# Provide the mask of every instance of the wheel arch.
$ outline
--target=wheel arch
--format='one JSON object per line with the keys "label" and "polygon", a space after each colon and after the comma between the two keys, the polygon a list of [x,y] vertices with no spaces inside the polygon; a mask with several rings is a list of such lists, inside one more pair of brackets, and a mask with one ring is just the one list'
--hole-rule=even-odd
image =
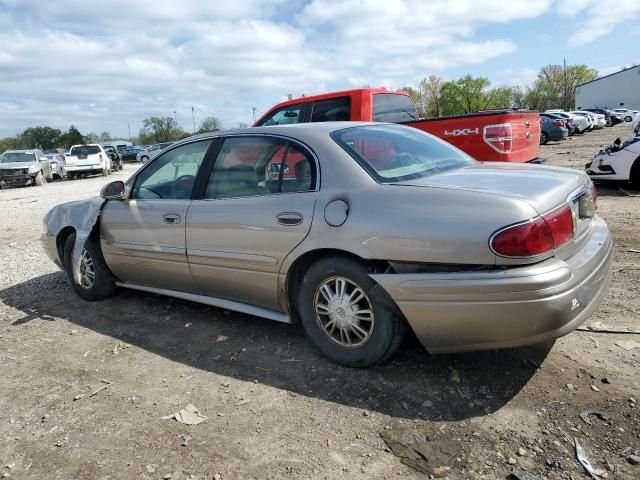
{"label": "wheel arch", "polygon": [[321,248],[308,251],[300,255],[291,265],[288,269],[284,283],[284,292],[283,299],[286,304],[285,309],[289,314],[292,322],[298,322],[299,318],[297,309],[296,300],[300,285],[307,270],[316,262],[324,258],[335,256],[347,258],[356,261],[364,266],[372,273],[378,273],[384,271],[389,267],[389,262],[382,260],[372,260],[363,258],[349,251],[333,248]]}
{"label": "wheel arch", "polygon": [[62,229],[58,233],[56,237],[56,244],[58,257],[60,264],[64,266],[64,248],[67,240],[69,236],[76,233],[76,229],[71,226],[67,226]]}

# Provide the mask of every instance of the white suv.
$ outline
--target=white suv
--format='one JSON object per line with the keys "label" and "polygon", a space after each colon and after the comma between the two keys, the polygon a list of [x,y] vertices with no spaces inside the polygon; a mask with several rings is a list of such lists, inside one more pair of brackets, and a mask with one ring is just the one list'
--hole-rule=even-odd
{"label": "white suv", "polygon": [[100,144],[84,144],[82,145],[76,145],[72,146],[69,152],[65,157],[65,169],[68,180],[73,180],[84,174],[95,174],[100,173],[104,176],[110,175],[112,171],[111,159]]}

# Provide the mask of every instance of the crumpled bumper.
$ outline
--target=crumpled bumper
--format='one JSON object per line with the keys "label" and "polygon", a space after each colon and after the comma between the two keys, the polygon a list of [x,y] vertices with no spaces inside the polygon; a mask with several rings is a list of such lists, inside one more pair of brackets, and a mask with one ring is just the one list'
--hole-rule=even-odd
{"label": "crumpled bumper", "polygon": [[610,281],[613,245],[607,226],[600,218],[596,217],[588,239],[579,251],[565,261],[553,258],[532,266],[496,271],[476,271],[448,273],[409,274],[375,274],[370,276],[382,286],[395,301],[425,348],[432,353],[443,353],[515,347],[539,343],[562,336],[572,331],[585,321],[599,305]]}
{"label": "crumpled bumper", "polygon": [[33,181],[33,175],[31,174],[13,170],[0,170],[0,186],[25,186],[31,184]]}

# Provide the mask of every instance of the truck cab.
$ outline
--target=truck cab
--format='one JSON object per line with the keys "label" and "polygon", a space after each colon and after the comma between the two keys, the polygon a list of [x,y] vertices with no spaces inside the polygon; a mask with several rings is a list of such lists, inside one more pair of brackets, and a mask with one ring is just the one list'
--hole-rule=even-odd
{"label": "truck cab", "polygon": [[457,147],[479,161],[529,162],[538,160],[541,131],[539,113],[534,111],[506,109],[477,112],[463,115],[425,119],[421,119],[409,94],[401,90],[392,91],[382,87],[349,90],[322,94],[285,101],[274,106],[256,121],[254,126],[282,125],[300,123],[334,121],[368,121],[398,123],[422,130],[438,137]]}

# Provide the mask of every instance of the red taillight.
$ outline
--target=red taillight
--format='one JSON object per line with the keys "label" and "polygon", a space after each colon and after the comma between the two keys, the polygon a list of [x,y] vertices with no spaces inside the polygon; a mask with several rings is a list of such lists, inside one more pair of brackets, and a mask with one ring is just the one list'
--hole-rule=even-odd
{"label": "red taillight", "polygon": [[565,126],[565,123],[562,121],[557,120],[559,121],[555,121],[554,120],[553,125],[563,127]]}
{"label": "red taillight", "polygon": [[100,162],[103,162],[104,160],[102,153],[101,154],[100,152],[99,157]]}
{"label": "red taillight", "polygon": [[499,255],[511,257],[529,257],[546,253],[565,244],[573,239],[574,229],[571,205],[567,204],[543,216],[526,223],[507,228],[494,235],[491,240],[491,248]]}
{"label": "red taillight", "polygon": [[512,148],[512,127],[510,123],[502,124],[488,125],[483,128],[483,140],[493,149],[500,153],[510,153]]}

